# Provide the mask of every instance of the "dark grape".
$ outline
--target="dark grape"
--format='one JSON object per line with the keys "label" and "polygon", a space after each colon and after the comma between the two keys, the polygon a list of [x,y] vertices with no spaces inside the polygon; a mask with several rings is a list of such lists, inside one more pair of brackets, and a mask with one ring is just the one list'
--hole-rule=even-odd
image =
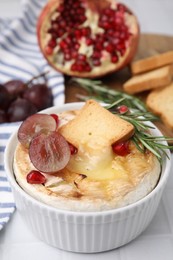
{"label": "dark grape", "polygon": [[19,98],[12,102],[9,108],[7,113],[9,121],[12,122],[22,121],[26,119],[29,116],[36,113],[37,111],[37,109],[32,103],[25,99]]}
{"label": "dark grape", "polygon": [[57,127],[57,124],[55,120],[52,116],[45,114],[36,114],[29,116],[21,125],[18,131],[18,139],[20,142],[22,144],[27,147],[28,147],[30,142],[34,135],[41,131],[46,132],[51,131],[55,131]]}
{"label": "dark grape", "polygon": [[0,123],[4,123],[8,121],[7,116],[5,111],[0,109]]}
{"label": "dark grape", "polygon": [[57,172],[64,168],[66,166],[70,159],[70,149],[68,144],[64,137],[54,130],[53,132],[44,133],[40,133],[34,137],[31,141],[29,148],[29,154],[31,162],[32,162],[36,169],[42,172],[47,173],[52,173]]}
{"label": "dark grape", "polygon": [[53,105],[53,98],[51,90],[44,84],[34,84],[24,92],[23,97],[35,105],[39,111],[43,109],[47,108]]}
{"label": "dark grape", "polygon": [[8,92],[3,85],[0,85],[0,109],[4,109],[3,110],[7,109],[10,103],[10,97]]}
{"label": "dark grape", "polygon": [[4,85],[4,86],[8,92],[10,96],[11,100],[13,100],[17,98],[18,97],[22,96],[22,95],[26,89],[27,87],[27,85],[23,82],[20,80],[11,80],[7,82]]}

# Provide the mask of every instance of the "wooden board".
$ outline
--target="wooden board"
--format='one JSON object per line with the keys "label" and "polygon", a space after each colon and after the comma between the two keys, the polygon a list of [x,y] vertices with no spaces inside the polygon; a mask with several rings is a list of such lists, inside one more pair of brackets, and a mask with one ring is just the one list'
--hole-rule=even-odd
{"label": "wooden board", "polygon": [[[161,35],[145,34],[141,34],[138,49],[135,57],[134,60],[136,60],[154,55],[160,53],[167,52],[165,51],[173,50],[173,37]],[[132,76],[128,67],[126,67],[126,68],[120,71],[101,78],[101,80],[111,88],[115,89],[122,90],[122,84]],[[76,95],[78,94],[82,94],[86,93],[82,89],[71,84],[69,84],[69,77],[66,77],[65,82],[66,82],[65,97],[65,101],[66,103],[79,101],[79,100]],[[168,129],[160,122],[157,123],[157,125],[164,135],[171,137],[173,137],[173,132],[172,132]],[[144,100],[145,99],[145,95],[141,94],[137,96],[143,99]]]}

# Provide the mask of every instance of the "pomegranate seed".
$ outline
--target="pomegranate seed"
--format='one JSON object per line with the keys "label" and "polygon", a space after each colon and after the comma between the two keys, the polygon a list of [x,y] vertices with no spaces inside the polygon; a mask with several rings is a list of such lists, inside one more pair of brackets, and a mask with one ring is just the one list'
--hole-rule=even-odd
{"label": "pomegranate seed", "polygon": [[123,18],[118,16],[115,17],[115,22],[116,26],[120,26],[123,22]]}
{"label": "pomegranate seed", "polygon": [[63,39],[60,43],[60,47],[63,49],[67,48],[68,46],[67,41],[66,43]]}
{"label": "pomegranate seed", "polygon": [[75,146],[70,143],[68,143],[69,145],[70,150],[71,154],[72,155],[77,154],[78,150]]}
{"label": "pomegranate seed", "polygon": [[63,4],[59,5],[59,7],[57,9],[58,13],[59,11],[60,13],[64,11],[64,5]]}
{"label": "pomegranate seed", "polygon": [[107,8],[104,10],[104,14],[108,16],[113,16],[114,14],[114,10],[110,8]]}
{"label": "pomegranate seed", "polygon": [[112,145],[112,150],[113,148],[114,153],[120,156],[125,156],[129,154],[130,153],[129,142],[130,141],[125,141],[127,142],[123,142],[117,143]]}
{"label": "pomegranate seed", "polygon": [[79,17],[79,21],[81,24],[85,22],[87,19],[85,15],[80,15]]}
{"label": "pomegranate seed", "polygon": [[77,50],[80,48],[80,44],[78,43],[76,43],[74,47],[76,51]]}
{"label": "pomegranate seed", "polygon": [[110,53],[112,53],[114,50],[114,46],[112,44],[108,44],[105,48],[106,51]]}
{"label": "pomegranate seed", "polygon": [[49,46],[53,48],[57,47],[56,46],[56,40],[55,39],[51,39],[48,43],[48,47]]}
{"label": "pomegranate seed", "polygon": [[45,52],[47,55],[51,55],[53,52],[53,48],[49,46],[46,46],[45,48]]}
{"label": "pomegranate seed", "polygon": [[46,181],[46,179],[44,175],[40,172],[36,170],[33,170],[29,172],[26,177],[28,183],[33,184],[44,184]]}
{"label": "pomegranate seed", "polygon": [[77,71],[77,64],[75,63],[73,63],[71,67],[72,72],[73,71]]}
{"label": "pomegranate seed", "polygon": [[117,55],[113,55],[111,58],[111,62],[113,63],[117,63],[118,59],[118,56]]}
{"label": "pomegranate seed", "polygon": [[59,118],[57,114],[50,114],[54,119],[55,120],[57,125],[59,124]]}
{"label": "pomegranate seed", "polygon": [[86,73],[87,72],[90,72],[92,69],[90,65],[88,63],[85,68]]}
{"label": "pomegranate seed", "polygon": [[82,61],[86,61],[86,55],[82,54],[79,54],[78,56],[78,60]]}
{"label": "pomegranate seed", "polygon": [[122,105],[118,107],[118,111],[120,114],[124,114],[128,112],[129,110],[127,106],[126,105]]}
{"label": "pomegranate seed", "polygon": [[112,25],[108,22],[103,22],[99,24],[99,26],[105,29],[111,29],[112,27]]}
{"label": "pomegranate seed", "polygon": [[96,57],[96,59],[100,59],[101,57],[101,53],[97,51],[94,51],[92,56],[95,60]]}
{"label": "pomegranate seed", "polygon": [[71,54],[71,57],[74,59],[76,59],[78,55],[78,52],[77,51],[73,51]]}
{"label": "pomegranate seed", "polygon": [[107,15],[103,14],[100,18],[100,21],[104,22],[109,20],[109,17]]}
{"label": "pomegranate seed", "polygon": [[66,26],[66,22],[63,20],[62,19],[59,23],[59,26],[64,29]]}
{"label": "pomegranate seed", "polygon": [[126,8],[123,4],[118,3],[117,5],[117,9],[122,12],[124,12],[122,13],[126,12],[127,9]]}
{"label": "pomegranate seed", "polygon": [[55,22],[53,23],[51,28],[55,31],[57,31],[59,28],[59,26],[57,22]]}
{"label": "pomegranate seed", "polygon": [[74,33],[76,38],[79,39],[81,38],[82,34],[81,30],[79,29],[77,29]]}
{"label": "pomegranate seed", "polygon": [[89,36],[91,33],[91,29],[88,27],[84,28],[83,27],[81,31],[83,36]]}
{"label": "pomegranate seed", "polygon": [[84,15],[85,11],[86,10],[82,7],[80,7],[76,10],[76,14],[81,15],[81,14]]}
{"label": "pomegranate seed", "polygon": [[115,35],[114,34],[114,30],[112,29],[110,29],[106,32],[111,36]]}
{"label": "pomegranate seed", "polygon": [[93,65],[96,66],[100,66],[101,64],[100,60],[96,59],[93,60]]}
{"label": "pomegranate seed", "polygon": [[64,59],[67,61],[71,60],[71,54],[69,53],[65,53],[64,55]]}
{"label": "pomegranate seed", "polygon": [[123,42],[120,43],[116,45],[116,49],[122,51],[120,50],[125,49],[125,46]]}
{"label": "pomegranate seed", "polygon": [[86,40],[86,44],[89,46],[93,44],[93,40],[91,38],[87,38]]}
{"label": "pomegranate seed", "polygon": [[96,42],[95,49],[98,51],[102,51],[103,47],[103,44],[99,42],[97,44]]}

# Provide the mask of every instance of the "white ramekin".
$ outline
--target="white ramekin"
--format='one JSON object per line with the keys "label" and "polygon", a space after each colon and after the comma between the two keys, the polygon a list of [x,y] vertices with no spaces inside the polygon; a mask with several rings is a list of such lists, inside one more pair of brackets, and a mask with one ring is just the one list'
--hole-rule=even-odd
{"label": "white ramekin", "polygon": [[[161,177],[157,186],[149,195],[137,202],[125,207],[118,209],[99,212],[77,212],[61,210],[51,207],[40,202],[28,195],[16,182],[13,172],[13,157],[17,142],[17,133],[14,133],[11,137],[6,148],[5,155],[5,167],[12,189],[14,195],[17,208],[29,227],[38,238],[50,245],[68,251],[88,253],[99,252],[105,251],[117,248],[129,242],[138,236],[148,225],[152,219],[157,209],[159,203],[169,175],[171,163],[167,157],[164,158],[163,163]],[[50,113],[58,113],[67,110],[79,109],[83,103],[70,103],[59,107],[53,107],[43,111],[45,112]],[[153,135],[161,135],[158,129],[153,130]],[[170,159],[170,151],[166,151]]]}

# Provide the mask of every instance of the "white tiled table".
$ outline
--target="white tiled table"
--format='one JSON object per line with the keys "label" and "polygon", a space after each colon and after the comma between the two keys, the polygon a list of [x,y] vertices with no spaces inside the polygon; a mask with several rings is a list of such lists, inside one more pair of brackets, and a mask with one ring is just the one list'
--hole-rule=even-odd
{"label": "white tiled table", "polygon": [[[30,231],[29,227],[26,226],[17,210],[16,211],[10,221],[3,230],[0,231],[0,260],[45,260],[49,259],[54,260],[60,259],[65,260],[74,260],[83,259],[92,260],[96,259],[123,260],[164,260],[173,260],[173,201],[173,167],[172,167],[170,179],[167,186],[157,212],[153,220],[147,229],[143,233],[143,234],[129,244],[119,249],[108,252],[97,254],[78,254],[66,252],[53,248],[39,241]],[[173,35],[173,0],[124,0],[123,2],[127,3],[131,9],[135,11],[138,16],[140,23],[142,32],[156,33]],[[0,0],[0,17],[12,17],[20,15],[20,0]]]}

